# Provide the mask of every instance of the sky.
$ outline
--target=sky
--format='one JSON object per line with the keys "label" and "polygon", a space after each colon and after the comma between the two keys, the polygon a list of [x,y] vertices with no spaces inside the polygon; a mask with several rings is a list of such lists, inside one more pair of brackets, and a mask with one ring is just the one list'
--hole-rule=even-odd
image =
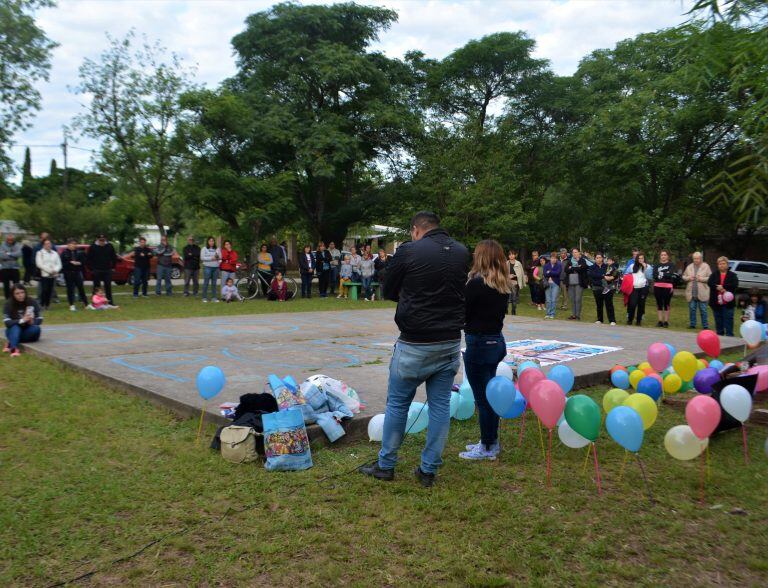
{"label": "sky", "polygon": [[[106,34],[119,38],[132,29],[153,41],[158,40],[169,50],[178,54],[186,64],[197,66],[196,82],[213,87],[236,71],[230,43],[232,37],[244,29],[244,19],[250,14],[268,8],[274,1],[248,0],[59,0],[56,8],[40,10],[37,14],[37,22],[60,47],[54,50],[49,82],[38,85],[43,98],[42,107],[28,130],[17,135],[12,154],[19,168],[22,164],[25,145],[31,147],[33,175],[46,175],[53,157],[62,166],[61,144],[63,129],[83,109],[82,98],[69,90],[78,83],[78,69],[85,58],[96,58],[107,46]],[[433,58],[442,58],[468,41],[496,32],[523,30],[536,41],[535,57],[548,59],[556,74],[569,75],[575,71],[580,59],[597,49],[613,47],[617,42],[640,34],[678,25],[689,18],[685,13],[693,3],[689,0],[358,0],[361,4],[380,5],[397,10],[399,21],[383,34],[375,47],[391,57],[402,57],[406,51],[416,49]],[[76,136],[70,139],[69,166],[83,168],[91,167],[92,149],[98,146],[93,140]]]}

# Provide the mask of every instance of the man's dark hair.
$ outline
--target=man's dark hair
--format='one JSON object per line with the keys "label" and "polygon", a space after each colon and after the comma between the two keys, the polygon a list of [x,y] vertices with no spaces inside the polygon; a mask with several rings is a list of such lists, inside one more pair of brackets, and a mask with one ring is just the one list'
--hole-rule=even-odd
{"label": "man's dark hair", "polygon": [[439,217],[435,213],[428,211],[420,211],[413,216],[411,220],[411,227],[417,227],[424,230],[430,230],[439,227],[440,221]]}
{"label": "man's dark hair", "polygon": [[77,244],[77,240],[74,238],[71,237],[67,239],[67,242],[68,244],[73,243]]}

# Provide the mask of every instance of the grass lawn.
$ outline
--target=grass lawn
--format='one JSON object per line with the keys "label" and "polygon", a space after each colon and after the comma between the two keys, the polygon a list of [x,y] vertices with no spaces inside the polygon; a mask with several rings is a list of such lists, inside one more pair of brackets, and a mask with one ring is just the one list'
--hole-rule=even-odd
{"label": "grass lawn", "polygon": [[[519,421],[504,422],[501,434],[503,453],[498,462],[465,463],[456,454],[478,437],[476,421],[453,422],[438,486],[428,491],[415,484],[410,472],[417,465],[423,434],[407,438],[395,483],[381,483],[347,472],[376,453],[375,444],[361,443],[314,452],[315,468],[299,473],[268,473],[260,466],[227,464],[203,445],[195,446],[195,420],[181,421],[143,401],[103,387],[88,378],[26,354],[14,362],[0,357],[0,586],[44,586],[98,568],[90,584],[127,586],[474,585],[727,585],[768,585],[768,542],[767,461],[762,448],[767,430],[751,427],[751,465],[744,465],[738,431],[714,439],[711,446],[711,473],[705,506],[698,504],[699,462],[676,462],[663,450],[663,435],[671,425],[685,423],[683,414],[664,406],[641,451],[658,504],[648,504],[637,465],[630,460],[622,480],[619,476],[624,452],[603,433],[599,443],[605,494],[597,497],[591,465],[582,471],[586,450],[570,450],[554,442],[552,488],[545,487],[545,470],[535,421],[529,418],[522,448],[517,447]],[[154,538],[179,532],[124,562],[109,567],[109,561],[134,552]],[[598,399],[604,390],[587,390]]]}

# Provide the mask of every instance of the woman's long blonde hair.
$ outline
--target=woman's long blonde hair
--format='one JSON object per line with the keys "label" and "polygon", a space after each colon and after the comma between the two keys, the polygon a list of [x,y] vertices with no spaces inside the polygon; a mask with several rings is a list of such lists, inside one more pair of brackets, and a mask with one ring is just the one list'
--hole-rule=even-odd
{"label": "woman's long blonde hair", "polygon": [[503,294],[507,294],[511,293],[509,267],[503,249],[497,241],[490,239],[479,242],[474,250],[473,265],[469,273],[469,279],[481,277],[487,286],[494,289]]}

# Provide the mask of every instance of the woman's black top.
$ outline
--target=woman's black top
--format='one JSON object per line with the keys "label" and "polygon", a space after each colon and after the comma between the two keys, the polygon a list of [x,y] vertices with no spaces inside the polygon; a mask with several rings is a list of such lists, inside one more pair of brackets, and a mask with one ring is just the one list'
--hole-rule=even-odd
{"label": "woman's black top", "polygon": [[501,333],[509,295],[500,292],[486,285],[481,277],[477,277],[468,281],[465,288],[465,333],[473,335],[496,335]]}
{"label": "woman's black top", "polygon": [[675,266],[670,263],[660,263],[653,267],[653,282],[673,284],[673,275],[675,272]]}

